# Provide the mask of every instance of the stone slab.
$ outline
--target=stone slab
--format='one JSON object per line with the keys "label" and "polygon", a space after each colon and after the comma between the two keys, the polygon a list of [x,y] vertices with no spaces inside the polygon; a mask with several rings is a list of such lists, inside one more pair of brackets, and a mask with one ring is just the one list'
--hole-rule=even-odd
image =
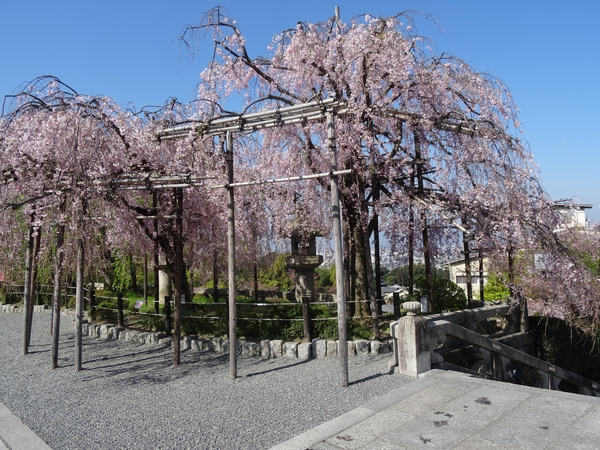
{"label": "stone slab", "polygon": [[279,450],[304,449],[324,450],[337,449],[418,449],[429,448],[468,449],[520,449],[531,448],[562,449],[567,448],[590,449],[597,448],[600,435],[600,398],[592,397],[487,380],[456,372],[434,370],[425,373],[414,381],[333,419],[272,448]]}
{"label": "stone slab", "polygon": [[52,450],[49,446],[15,416],[6,408],[4,404],[0,403],[0,450]]}

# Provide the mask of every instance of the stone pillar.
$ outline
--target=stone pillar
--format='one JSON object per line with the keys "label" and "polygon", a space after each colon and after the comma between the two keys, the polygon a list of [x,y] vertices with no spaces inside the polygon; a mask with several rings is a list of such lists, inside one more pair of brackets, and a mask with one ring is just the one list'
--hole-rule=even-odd
{"label": "stone pillar", "polygon": [[394,356],[398,366],[398,372],[405,375],[416,377],[425,372],[431,370],[431,366],[429,340],[429,334],[427,328],[427,318],[416,315],[420,308],[420,302],[407,302],[402,305],[408,314],[392,324],[392,334],[395,346],[394,351]]}

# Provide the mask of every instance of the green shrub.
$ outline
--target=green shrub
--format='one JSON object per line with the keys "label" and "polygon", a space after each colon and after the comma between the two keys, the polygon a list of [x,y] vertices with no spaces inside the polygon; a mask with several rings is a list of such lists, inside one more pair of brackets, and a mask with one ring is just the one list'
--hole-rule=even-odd
{"label": "green shrub", "polygon": [[484,287],[484,299],[488,301],[507,300],[510,296],[510,290],[502,282],[498,275],[489,275],[487,284]]}
{"label": "green shrub", "polygon": [[[301,304],[280,303],[267,306],[260,306],[239,302],[238,307],[238,325],[237,330],[238,336],[248,340],[279,339],[290,341],[300,340],[304,338],[304,331],[302,317],[302,308]],[[210,337],[226,335],[228,331],[227,311],[225,303],[219,304],[205,304],[203,308],[194,312],[197,317],[188,317],[193,313],[186,313],[186,317],[182,319],[181,329],[183,333]],[[327,305],[311,304],[311,318],[328,320],[313,320],[313,337],[332,340],[338,339],[338,327],[335,308]],[[347,331],[349,339],[368,339],[372,334],[372,329],[364,327],[360,321],[348,320]],[[200,316],[209,316],[213,318],[204,318]]]}
{"label": "green shrub", "polygon": [[118,318],[116,309],[117,305],[116,299],[103,298],[96,300],[96,307],[94,321],[104,323],[116,323]]}
{"label": "green shrub", "polygon": [[[457,311],[465,309],[467,305],[467,301],[465,293],[461,288],[451,281],[445,278],[433,277],[433,296],[434,294],[433,309],[433,313],[440,313],[446,311]],[[417,298],[426,295],[427,290],[426,285],[426,279],[423,274],[415,278],[415,284],[418,292],[415,294]]]}
{"label": "green shrub", "polygon": [[209,296],[194,302],[198,306],[194,306],[185,311],[181,323],[181,329],[184,334],[191,334],[203,336],[221,336],[227,333],[228,327],[228,309],[226,303],[213,303]]}

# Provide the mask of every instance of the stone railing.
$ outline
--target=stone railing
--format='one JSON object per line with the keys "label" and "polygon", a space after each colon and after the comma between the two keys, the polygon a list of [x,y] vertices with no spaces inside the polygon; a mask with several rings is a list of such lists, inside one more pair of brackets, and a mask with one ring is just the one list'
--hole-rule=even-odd
{"label": "stone railing", "polygon": [[[433,366],[471,372],[459,366],[446,363],[438,351],[451,339],[479,348],[479,352],[487,361],[485,372],[475,374],[487,377],[488,368],[492,379],[500,381],[510,381],[514,380],[509,367],[525,366],[538,373],[544,387],[556,390],[562,379],[578,387],[579,393],[587,395],[600,396],[600,384],[548,363],[504,343],[509,341],[507,334],[502,334],[496,339],[481,334],[460,323],[464,317],[469,317],[472,325],[489,320],[503,322],[505,325],[515,321],[509,318],[511,311],[505,306],[483,308],[479,316],[476,309],[454,315],[454,320],[448,320],[450,315],[442,319],[438,316],[419,316],[420,306],[419,302],[408,302],[403,305],[408,314],[390,325],[393,339],[393,365],[397,366],[399,373],[410,376],[416,377],[430,370]],[[514,333],[519,338],[523,338],[523,333]],[[521,339],[512,339],[518,343]],[[512,329],[509,325],[506,329]]]}

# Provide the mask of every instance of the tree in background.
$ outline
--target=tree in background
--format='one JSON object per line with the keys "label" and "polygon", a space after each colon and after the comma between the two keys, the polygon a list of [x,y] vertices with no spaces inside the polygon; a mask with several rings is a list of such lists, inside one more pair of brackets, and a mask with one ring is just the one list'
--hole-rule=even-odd
{"label": "tree in background", "polygon": [[[547,199],[535,181],[531,155],[513,133],[519,127],[514,104],[507,88],[498,80],[475,71],[463,61],[445,54],[437,55],[432,52],[426,39],[416,34],[409,13],[381,19],[366,15],[345,23],[335,17],[323,23],[300,23],[276,36],[264,56],[252,57],[244,36],[235,21],[222,14],[221,8],[215,8],[206,15],[200,26],[188,28],[181,40],[192,43],[192,34],[211,35],[215,48],[215,58],[201,76],[196,105],[202,120],[230,115],[224,106],[231,93],[236,92],[246,100],[244,112],[274,109],[332,97],[343,102],[343,113],[336,116],[335,124],[339,166],[353,171],[342,179],[345,247],[348,253],[348,284],[357,302],[355,317],[368,316],[368,300],[374,298],[374,278],[369,237],[376,228],[374,220],[381,218],[392,242],[399,236],[411,236],[409,245],[424,255],[429,296],[433,302],[432,269],[436,255],[444,246],[438,244],[447,234],[437,231],[453,217],[469,217],[475,232],[491,221],[508,224],[507,217],[511,217],[510,227],[520,237],[527,224],[523,220],[543,210],[537,205]],[[258,133],[256,138],[237,138],[238,158],[252,162],[249,173],[260,179],[328,171],[329,158],[325,126],[321,123],[306,123],[293,126],[272,128]],[[291,200],[299,191],[311,206],[307,219],[328,233],[327,212],[323,183],[314,182],[277,188],[277,195],[264,195],[275,225],[283,230],[292,213]],[[514,198],[507,207],[506,198]]]}

